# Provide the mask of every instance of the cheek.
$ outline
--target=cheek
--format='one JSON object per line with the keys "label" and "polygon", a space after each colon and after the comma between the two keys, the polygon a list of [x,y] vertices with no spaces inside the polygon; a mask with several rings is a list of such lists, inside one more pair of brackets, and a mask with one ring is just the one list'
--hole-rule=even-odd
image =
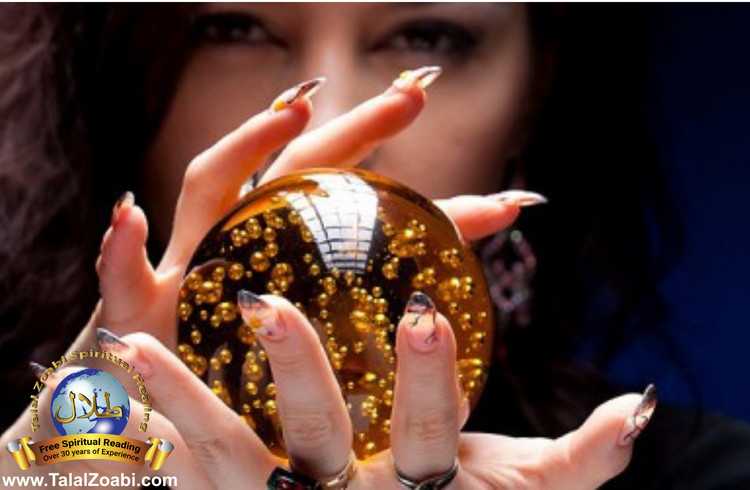
{"label": "cheek", "polygon": [[424,112],[411,128],[384,147],[377,159],[377,167],[432,198],[441,198],[461,194],[483,194],[497,191],[502,180],[505,163],[517,146],[515,131],[520,116],[525,95],[525,77],[498,79],[489,84],[482,81],[473,85],[473,90],[444,91],[433,94]]}
{"label": "cheek", "polygon": [[431,198],[441,198],[464,194],[484,194],[498,191],[503,177],[506,161],[519,147],[517,139],[517,125],[526,109],[530,74],[528,45],[525,28],[521,27],[506,39],[503,45],[453,77],[446,74],[429,89],[429,101],[423,112],[412,127],[384,146],[377,158],[375,168],[405,183]]}

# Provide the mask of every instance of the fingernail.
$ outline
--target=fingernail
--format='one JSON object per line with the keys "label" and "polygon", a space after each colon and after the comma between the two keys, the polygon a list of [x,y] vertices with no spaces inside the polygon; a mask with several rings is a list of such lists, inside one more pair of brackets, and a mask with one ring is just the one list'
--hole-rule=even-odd
{"label": "fingernail", "polygon": [[303,97],[310,97],[315,94],[326,80],[326,77],[320,77],[305,81],[285,91],[275,99],[270,106],[269,111],[273,113],[278,112],[291,105],[297,100]]}
{"label": "fingernail", "polygon": [[419,351],[426,352],[433,350],[437,340],[436,319],[436,309],[434,303],[428,295],[419,291],[415,291],[411,295],[405,307],[404,320],[408,330],[408,336],[411,346]]}
{"label": "fingernail", "polygon": [[285,327],[279,319],[276,311],[273,306],[260,296],[255,294],[248,290],[239,290],[237,296],[237,300],[243,320],[257,334],[269,339],[276,340],[282,339],[286,331]]}
{"label": "fingernail", "polygon": [[634,441],[646,427],[652,416],[657,404],[657,391],[654,384],[649,384],[644,391],[641,400],[631,416],[626,420],[620,435],[618,443],[621,446],[627,446],[633,443]]}
{"label": "fingernail", "polygon": [[434,82],[439,77],[442,72],[442,68],[439,66],[424,66],[416,69],[403,71],[398,78],[393,81],[392,86],[400,90],[405,90],[415,84],[424,90]]}
{"label": "fingernail", "polygon": [[101,327],[96,329],[96,337],[98,345],[104,350],[121,350],[130,346],[112,331]]}
{"label": "fingernail", "polygon": [[442,73],[442,68],[439,66],[425,66],[414,70],[408,70],[401,73],[396,81],[397,85],[402,84],[406,86],[414,84],[418,85],[420,88],[425,89],[431,85]]}
{"label": "fingernail", "polygon": [[33,361],[29,361],[29,366],[33,373],[35,377],[40,378],[47,370],[47,368],[41,364],[38,363]]}
{"label": "fingernail", "polygon": [[491,194],[484,197],[503,203],[509,203],[518,206],[523,207],[546,203],[549,202],[547,198],[541,194],[534,192],[522,190],[508,190],[502,192]]}
{"label": "fingernail", "polygon": [[131,191],[127,191],[122,194],[113,207],[111,219],[111,225],[114,227],[118,221],[120,215],[122,210],[128,207],[133,206],[135,201],[134,195]]}

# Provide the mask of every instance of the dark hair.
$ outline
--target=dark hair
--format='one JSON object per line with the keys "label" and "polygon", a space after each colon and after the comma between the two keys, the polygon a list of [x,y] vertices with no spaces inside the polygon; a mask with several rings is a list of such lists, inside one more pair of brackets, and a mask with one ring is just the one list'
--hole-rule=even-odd
{"label": "dark hair", "polygon": [[[533,41],[536,47],[537,86],[528,142],[519,159],[526,187],[547,195],[551,204],[523,213],[517,224],[535,252],[538,269],[532,283],[532,320],[527,326],[510,324],[501,343],[506,356],[492,375],[484,397],[490,400],[473,412],[478,424],[508,434],[560,435],[579,425],[598,404],[623,390],[600,374],[630,340],[648,333],[656,335],[673,355],[669,361],[682,368],[682,357],[663,327],[667,312],[656,288],[659,279],[678,258],[682,247],[682,230],[661,171],[655,147],[648,135],[646,97],[648,56],[646,15],[639,6],[561,5],[530,5]],[[573,360],[583,338],[589,342],[588,362]],[[518,399],[519,406],[499,402]]]}
{"label": "dark hair", "polygon": [[0,342],[3,354],[1,379],[15,395],[2,411],[2,422],[9,423],[19,413],[32,381],[28,367],[28,360],[46,363],[60,356],[86,322],[98,299],[98,288],[94,265],[101,237],[108,224],[113,203],[125,189],[137,189],[138,169],[133,163],[141,160],[166,108],[189,44],[188,13],[183,6],[6,4],[0,7],[0,112],[4,120],[0,134],[0,226],[3,231],[0,254],[3,265],[0,304]]}
{"label": "dark hair", "polygon": [[[534,248],[539,265],[533,284],[532,322],[527,326],[509,325],[498,339],[504,353],[493,366],[486,391],[469,424],[510,434],[558,435],[580,423],[593,407],[616,390],[598,373],[631,336],[658,325],[663,311],[654,283],[668,261],[653,249],[654,242],[670,252],[676,251],[680,236],[646,130],[643,90],[645,53],[640,10],[632,6],[613,7],[529,5],[536,72],[526,144],[517,162],[528,188],[547,194],[552,204],[523,214],[518,225]],[[47,362],[60,354],[86,321],[98,297],[94,261],[112,204],[122,190],[138,187],[138,168],[131,163],[141,161],[164,113],[190,47],[189,16],[185,7],[98,5],[9,5],[0,7],[0,111],[3,121],[0,143],[1,230],[0,257],[4,264],[0,310],[3,382],[19,395],[32,384],[26,361]],[[582,335],[597,335],[599,340],[590,364],[573,363],[572,352]],[[2,416],[7,425],[22,409],[23,395],[6,404]],[[609,307],[593,311],[592,304],[604,292]],[[161,252],[152,243],[152,257]]]}

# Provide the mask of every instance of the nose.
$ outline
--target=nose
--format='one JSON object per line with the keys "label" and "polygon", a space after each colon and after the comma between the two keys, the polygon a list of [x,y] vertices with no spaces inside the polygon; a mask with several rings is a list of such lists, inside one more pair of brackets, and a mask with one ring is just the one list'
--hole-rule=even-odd
{"label": "nose", "polygon": [[338,66],[333,69],[320,68],[314,71],[311,69],[307,71],[305,78],[308,78],[307,74],[313,73],[318,73],[326,78],[326,82],[313,99],[313,111],[311,119],[308,125],[308,131],[318,128],[333,119],[349,110],[358,103],[356,91],[353,90],[351,77],[345,73]]}
{"label": "nose", "polygon": [[308,39],[300,53],[299,66],[301,80],[322,76],[326,78],[326,82],[312,99],[313,113],[307,130],[314,129],[348,111],[368,97],[368,83],[367,70],[362,68],[363,62],[358,57],[356,50],[356,42],[345,30],[330,28],[327,34],[321,35],[319,30],[317,35]]}
{"label": "nose", "polygon": [[[374,96],[377,91],[377,82],[368,78],[366,70],[358,69],[356,60],[346,60],[342,58],[334,58],[323,63],[310,65],[311,67],[306,70],[306,77],[325,76],[326,82],[312,99],[313,109],[311,120],[308,124],[306,131],[310,131],[320,127],[339,116],[346,113],[370,97]],[[372,168],[377,151],[374,151],[359,163],[359,168]]]}

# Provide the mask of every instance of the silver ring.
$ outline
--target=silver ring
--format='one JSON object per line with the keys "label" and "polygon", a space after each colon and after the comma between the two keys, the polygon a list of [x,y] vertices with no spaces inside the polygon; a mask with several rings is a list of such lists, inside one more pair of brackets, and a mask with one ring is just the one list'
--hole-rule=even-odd
{"label": "silver ring", "polygon": [[[328,477],[316,479],[316,483],[315,490],[345,490],[347,487],[349,482],[354,476],[356,472],[356,454],[351,450],[349,459],[345,467],[337,473]],[[290,462],[290,468],[293,472],[295,471]]]}
{"label": "silver ring", "polygon": [[411,490],[439,490],[445,488],[455,477],[459,468],[458,458],[456,458],[452,467],[447,471],[441,474],[417,482],[401,474],[394,464],[394,469],[398,480],[402,485]]}

